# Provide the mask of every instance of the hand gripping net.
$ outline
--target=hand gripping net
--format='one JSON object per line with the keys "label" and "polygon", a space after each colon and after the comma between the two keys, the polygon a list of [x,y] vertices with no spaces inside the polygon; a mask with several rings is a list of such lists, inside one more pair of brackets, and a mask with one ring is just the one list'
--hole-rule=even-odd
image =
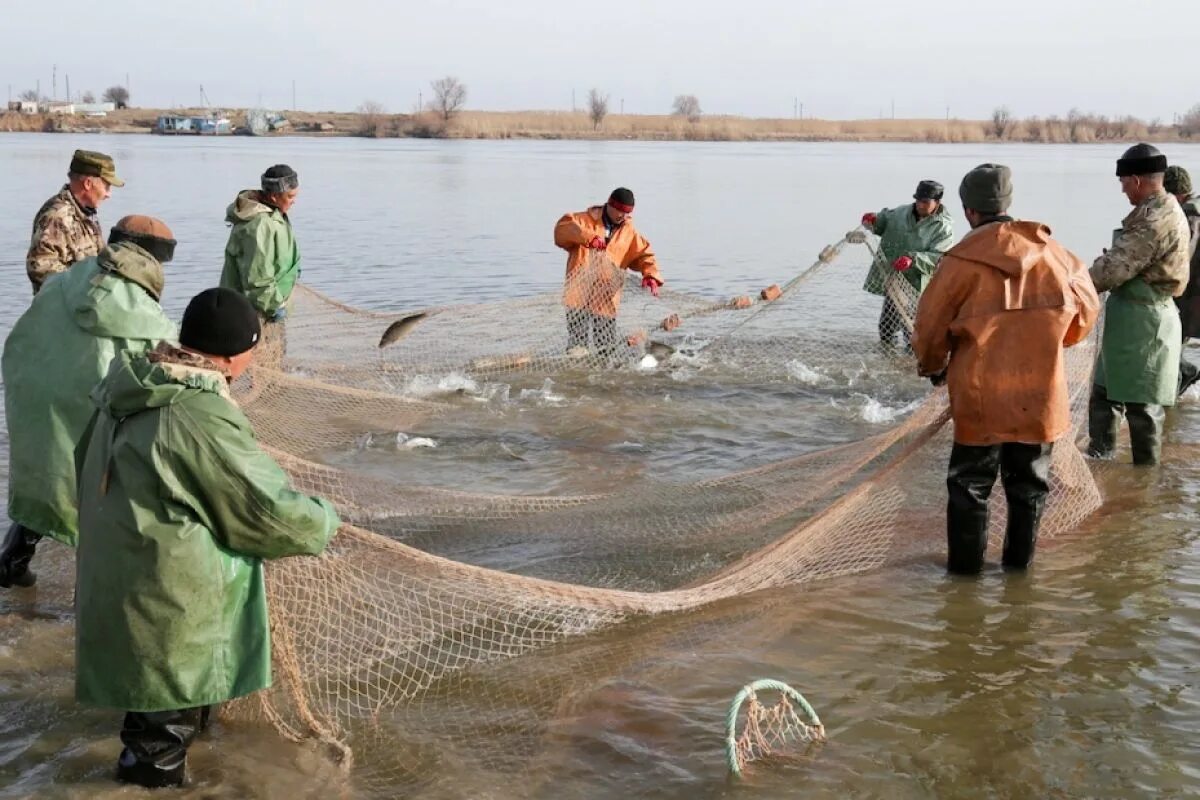
{"label": "hand gripping net", "polygon": [[[267,564],[277,685],[242,705],[242,714],[265,717],[293,738],[316,738],[353,757],[355,783],[366,788],[422,784],[435,774],[526,775],[545,750],[548,725],[581,687],[641,666],[655,648],[690,646],[696,636],[719,635],[704,622],[722,600],[941,555],[944,547],[944,469],[950,442],[946,393],[917,378],[902,341],[880,346],[881,298],[861,291],[871,258],[845,238],[824,250],[811,268],[762,296],[714,300],[665,289],[657,301],[627,278],[616,318],[592,314],[585,346],[559,291],[526,298],[380,314],[358,310],[299,286],[287,321],[286,354],[278,367],[255,367],[235,389],[262,442],[271,447],[300,490],[332,499],[346,524],[322,557],[285,559]],[[766,420],[806,414],[821,441],[785,439],[772,456],[723,474],[675,474],[667,467],[623,474],[602,490],[484,491],[470,474],[450,485],[397,479],[356,444],[368,435],[384,441],[421,424],[496,425],[483,387],[535,392],[548,378],[577,392],[575,430],[599,425],[621,409],[588,406],[587,398],[608,380],[622,395],[650,383],[688,413],[674,420],[736,414]],[[1070,529],[1100,505],[1100,493],[1074,441],[1083,420],[1094,353],[1094,337],[1066,355],[1075,431],[1055,448],[1042,539]],[[623,274],[597,252],[572,280],[608,298]],[[554,408],[537,406],[505,419],[541,434],[553,425]],[[904,281],[889,290],[897,310],[915,309],[915,294]],[[1003,492],[993,497],[992,547],[1004,536]],[[383,348],[379,341],[398,319],[426,314]],[[641,375],[633,368],[654,352],[671,372]],[[894,407],[882,420],[860,387],[867,384]],[[711,413],[704,406],[710,386],[722,391]],[[743,410],[729,406],[728,388],[739,388]],[[573,451],[562,464],[591,464]]]}

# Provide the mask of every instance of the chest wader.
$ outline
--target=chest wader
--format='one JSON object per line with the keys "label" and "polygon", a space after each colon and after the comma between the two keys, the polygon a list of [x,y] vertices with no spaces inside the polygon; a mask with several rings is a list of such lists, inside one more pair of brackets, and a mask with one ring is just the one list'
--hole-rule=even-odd
{"label": "chest wader", "polygon": [[1178,312],[1171,298],[1136,277],[1111,291],[1106,303],[1103,339],[1089,404],[1089,456],[1103,458],[1112,457],[1122,416],[1129,424],[1133,463],[1140,465],[1158,464],[1161,453],[1162,424],[1165,414],[1163,407],[1173,405],[1179,390],[1179,367],[1182,339]]}
{"label": "chest wader", "polygon": [[999,474],[1007,501],[1007,522],[1002,555],[1002,566],[1011,569],[1025,569],[1033,558],[1042,513],[1049,490],[1048,481],[1052,444],[1005,443],[987,446],[964,445],[956,442],[953,446],[947,476],[948,499],[947,518],[948,571],[957,574],[977,574],[982,570],[987,542],[989,515],[988,501]]}

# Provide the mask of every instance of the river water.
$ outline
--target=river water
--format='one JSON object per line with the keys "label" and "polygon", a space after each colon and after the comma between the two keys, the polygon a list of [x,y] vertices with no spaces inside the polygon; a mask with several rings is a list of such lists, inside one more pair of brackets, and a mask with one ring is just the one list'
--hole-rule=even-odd
{"label": "river water", "polygon": [[[947,578],[937,556],[882,571],[758,596],[604,635],[644,656],[595,686],[579,687],[579,699],[555,718],[536,762],[537,781],[498,783],[482,772],[433,775],[420,785],[430,796],[738,797],[1182,797],[1200,794],[1200,536],[1200,406],[1193,397],[1171,412],[1165,464],[1150,471],[1117,466],[1100,473],[1107,505],[1074,532],[1046,543],[1030,573],[1010,577],[991,567],[978,581]],[[515,297],[552,289],[561,281],[563,254],[552,246],[551,227],[559,214],[599,202],[615,184],[635,189],[638,226],[653,241],[669,285],[698,295],[723,296],[787,279],[870,210],[905,202],[919,178],[936,178],[950,187],[974,164],[997,160],[1014,168],[1015,215],[1049,223],[1060,240],[1090,262],[1129,208],[1112,173],[1119,146],[355,141],[343,139],[176,139],[12,134],[0,138],[0,317],[4,336],[29,301],[23,261],[31,215],[60,184],[75,146],[110,152],[127,184],[100,211],[106,225],[131,212],[164,218],[178,238],[177,260],[168,266],[165,308],[176,319],[189,296],[217,281],[225,237],[223,208],[269,164],[287,161],[300,171],[303,189],[293,215],[309,285],[353,305],[384,310]],[[141,797],[109,783],[119,714],[74,705],[70,609],[48,579],[41,590],[0,594],[0,797]],[[325,797],[337,793],[337,779],[317,754],[258,729],[221,724],[192,751],[195,797]],[[746,786],[726,783],[721,750],[723,714],[736,689],[757,676],[793,682],[814,704],[830,731],[830,742],[799,759],[756,770]],[[755,451],[869,435],[905,400],[890,381],[864,386],[861,414],[789,419],[785,397],[773,417],[707,438],[691,449],[672,441],[678,479],[705,477],[739,468]],[[621,441],[616,428],[637,425],[644,397],[633,382],[605,394],[609,406],[586,424],[615,429],[556,490],[612,489],[607,463],[635,474],[655,457]],[[392,462],[397,480],[450,482],[456,450],[446,442],[426,460]],[[1164,147],[1172,161],[1200,170],[1200,145]],[[478,439],[502,438],[518,415],[499,414]],[[356,795],[390,797],[401,790],[376,783],[351,789]],[[555,409],[554,431],[570,428],[569,404]],[[953,202],[957,230],[966,226]]]}

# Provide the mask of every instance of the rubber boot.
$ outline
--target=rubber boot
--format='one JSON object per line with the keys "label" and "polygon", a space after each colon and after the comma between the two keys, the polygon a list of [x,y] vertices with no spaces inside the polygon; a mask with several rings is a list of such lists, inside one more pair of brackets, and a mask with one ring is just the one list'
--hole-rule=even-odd
{"label": "rubber boot", "polygon": [[0,550],[0,587],[4,588],[33,586],[36,582],[36,576],[28,567],[35,553],[37,543],[41,540],[42,536],[17,523],[13,523],[9,528]]}
{"label": "rubber boot", "polygon": [[1088,413],[1089,441],[1087,455],[1094,458],[1110,458],[1114,453],[1123,408],[1122,404],[1109,402],[1105,387],[1095,384],[1090,395]]}
{"label": "rubber boot", "polygon": [[117,779],[122,782],[135,784],[148,788],[157,788],[182,785],[185,781],[187,749],[198,734],[208,725],[210,706],[157,712],[128,712],[125,716],[120,738],[125,747],[118,760]]}
{"label": "rubber boot", "polygon": [[1161,455],[1162,441],[1161,437],[1163,421],[1165,413],[1161,406],[1129,403],[1127,407],[1127,417],[1129,425],[1133,463],[1140,466],[1152,466],[1159,463]]}
{"label": "rubber boot", "polygon": [[1180,374],[1178,395],[1182,395],[1194,384],[1200,379],[1200,368],[1185,359],[1181,358],[1180,367]]}
{"label": "rubber boot", "polygon": [[982,571],[986,549],[989,514],[986,505],[981,509],[957,509],[952,506],[948,508],[947,548],[948,546],[947,571],[954,574],[965,575],[977,575]]}
{"label": "rubber boot", "polygon": [[1007,443],[1002,445],[1001,476],[1006,496],[1008,517],[1002,555],[1002,565],[1008,569],[1026,569],[1034,556],[1040,523],[1049,489],[1049,471],[1053,444],[1031,444]]}
{"label": "rubber boot", "polygon": [[954,443],[947,475],[948,500],[947,509],[947,570],[953,574],[973,575],[982,571],[987,543],[987,533],[989,518],[988,501],[1000,467],[1001,446],[971,446]]}

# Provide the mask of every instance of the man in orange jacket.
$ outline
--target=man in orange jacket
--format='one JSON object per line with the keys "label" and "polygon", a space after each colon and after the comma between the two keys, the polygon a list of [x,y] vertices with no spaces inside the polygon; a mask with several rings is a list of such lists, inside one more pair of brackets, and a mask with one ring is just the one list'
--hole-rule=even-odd
{"label": "man in orange jacket", "polygon": [[568,353],[586,352],[590,334],[596,350],[602,353],[612,352],[617,346],[616,315],[619,306],[625,269],[642,274],[642,286],[658,297],[658,290],[663,284],[650,244],[635,228],[631,220],[635,202],[632,190],[621,187],[614,190],[605,204],[577,213],[566,213],[555,226],[555,245],[568,251],[564,300],[567,309]]}
{"label": "man in orange jacket", "polygon": [[1049,228],[1037,222],[1017,221],[1006,214],[1012,197],[1011,170],[1003,165],[984,164],[968,172],[958,190],[971,231],[942,257],[939,268],[919,302],[912,342],[921,374],[948,385],[954,428],[954,443],[948,471],[948,571],[973,575],[982,569],[987,540],[989,496],[999,473],[1009,507],[1002,559],[1004,567],[1022,569],[1031,562],[1048,487],[1052,444],[1070,430],[1069,394],[1064,368],[1064,349],[1083,341],[1096,322],[1100,302],[1085,264],[1052,238]]}

